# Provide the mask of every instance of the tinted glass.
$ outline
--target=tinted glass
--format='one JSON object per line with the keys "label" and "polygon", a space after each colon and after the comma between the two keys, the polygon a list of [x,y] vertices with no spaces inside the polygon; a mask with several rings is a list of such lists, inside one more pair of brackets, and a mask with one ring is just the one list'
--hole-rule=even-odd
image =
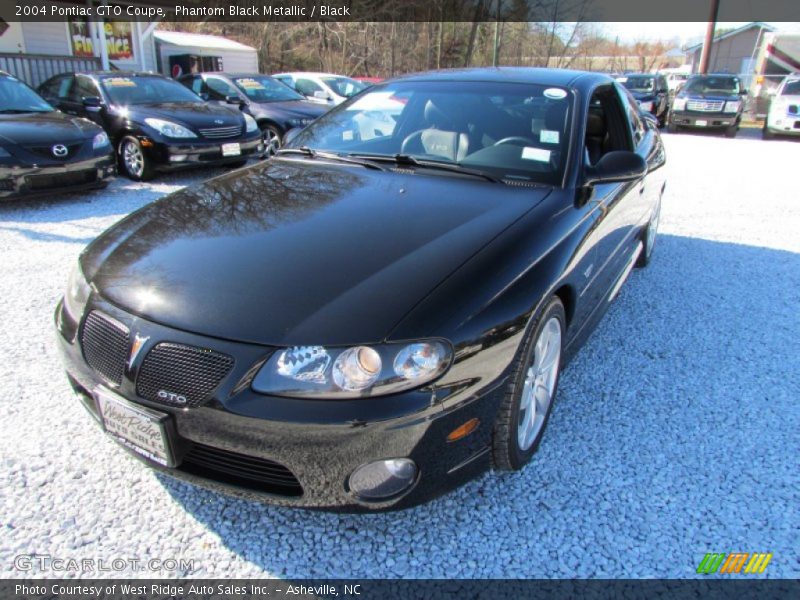
{"label": "tinted glass", "polygon": [[0,77],[0,113],[46,112],[54,110],[52,106],[43,99],[35,92],[25,84],[14,78],[10,77]]}
{"label": "tinted glass", "polygon": [[780,95],[800,95],[800,80],[794,80],[792,81],[788,81],[785,85]]}
{"label": "tinted glass", "polygon": [[572,111],[572,97],[565,89],[531,84],[472,82],[395,82],[376,85],[321,117],[302,132],[290,145],[332,151],[343,155],[364,154],[387,156],[406,154],[420,159],[450,163],[483,170],[502,178],[513,178],[551,184],[560,184],[569,141],[568,134]]}
{"label": "tinted glass", "polygon": [[140,77],[109,76],[101,79],[102,86],[113,103],[121,105],[167,103],[196,103],[203,102],[201,98],[184,86],[174,81],[158,77]]}
{"label": "tinted glass", "polygon": [[320,79],[340,96],[345,97],[351,97],[367,87],[364,84],[355,80],[345,77],[321,77]]}
{"label": "tinted glass", "polygon": [[690,79],[683,89],[686,92],[704,94],[738,94],[740,89],[738,78],[730,76],[706,76],[702,77],[697,77]]}
{"label": "tinted glass", "polygon": [[302,96],[279,81],[268,76],[237,77],[233,81],[239,89],[252,101],[257,103],[302,100]]}
{"label": "tinted glass", "polygon": [[206,77],[207,90],[210,98],[214,100],[224,100],[229,96],[239,97],[238,92],[234,86],[223,79],[216,77]]}
{"label": "tinted glass", "polygon": [[626,88],[635,91],[652,91],[654,88],[655,78],[651,76],[641,75],[632,75],[634,76],[629,76],[621,81]]}
{"label": "tinted glass", "polygon": [[324,91],[322,87],[318,84],[312,80],[303,78],[299,78],[294,82],[294,86],[296,90],[303,94],[307,96],[313,96],[314,92],[319,91]]}
{"label": "tinted glass", "polygon": [[70,100],[77,102],[81,102],[86,97],[99,97],[100,93],[95,83],[87,77],[81,76],[77,76],[75,79],[75,83],[72,88],[70,95]]}

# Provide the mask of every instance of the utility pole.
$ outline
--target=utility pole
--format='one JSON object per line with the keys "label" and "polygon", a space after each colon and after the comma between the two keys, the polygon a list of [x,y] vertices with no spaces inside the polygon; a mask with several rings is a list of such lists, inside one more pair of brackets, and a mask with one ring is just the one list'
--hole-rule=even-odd
{"label": "utility pole", "polygon": [[496,0],[496,15],[494,33],[493,59],[492,64],[496,67],[498,63],[499,32],[500,8],[500,4],[501,0]]}
{"label": "utility pole", "polygon": [[710,60],[710,56],[712,48],[719,7],[719,0],[711,0],[711,4],[709,20],[700,59],[699,72],[701,74],[707,74]]}

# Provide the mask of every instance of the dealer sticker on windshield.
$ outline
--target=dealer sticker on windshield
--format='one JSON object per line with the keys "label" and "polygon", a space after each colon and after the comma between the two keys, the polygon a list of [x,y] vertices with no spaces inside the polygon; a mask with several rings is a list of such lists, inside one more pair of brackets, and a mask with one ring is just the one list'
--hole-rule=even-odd
{"label": "dealer sticker on windshield", "polygon": [[114,77],[112,78],[104,79],[103,82],[104,85],[112,87],[136,87],[136,83],[132,80],[128,78],[118,77]]}
{"label": "dealer sticker on windshield", "polygon": [[525,160],[530,160],[540,162],[549,162],[551,154],[550,150],[532,147],[523,147],[521,158]]}
{"label": "dealer sticker on windshield", "polygon": [[544,143],[555,144],[559,144],[559,132],[554,130],[541,130],[540,135],[540,142]]}

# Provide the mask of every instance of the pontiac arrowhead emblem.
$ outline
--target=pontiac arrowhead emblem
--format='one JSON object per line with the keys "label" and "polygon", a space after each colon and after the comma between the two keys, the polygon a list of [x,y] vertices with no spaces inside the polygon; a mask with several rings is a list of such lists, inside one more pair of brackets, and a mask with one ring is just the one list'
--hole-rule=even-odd
{"label": "pontiac arrowhead emblem", "polygon": [[147,336],[141,336],[137,333],[134,338],[131,348],[128,364],[128,368],[130,368],[143,347],[150,338]]}

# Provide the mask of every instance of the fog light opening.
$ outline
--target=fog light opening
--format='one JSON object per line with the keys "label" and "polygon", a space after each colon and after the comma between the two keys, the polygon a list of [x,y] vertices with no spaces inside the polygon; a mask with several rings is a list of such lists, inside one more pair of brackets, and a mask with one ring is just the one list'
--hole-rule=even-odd
{"label": "fog light opening", "polygon": [[418,469],[413,460],[406,458],[395,458],[376,461],[363,465],[355,470],[348,479],[349,490],[359,498],[368,501],[374,501],[385,500],[397,496],[411,488],[417,480]]}
{"label": "fog light opening", "polygon": [[467,421],[452,431],[447,437],[447,442],[454,442],[465,438],[476,430],[480,422],[476,417]]}
{"label": "fog light opening", "polygon": [[170,160],[173,162],[182,162],[186,160],[188,155],[184,154],[174,154],[170,156]]}

